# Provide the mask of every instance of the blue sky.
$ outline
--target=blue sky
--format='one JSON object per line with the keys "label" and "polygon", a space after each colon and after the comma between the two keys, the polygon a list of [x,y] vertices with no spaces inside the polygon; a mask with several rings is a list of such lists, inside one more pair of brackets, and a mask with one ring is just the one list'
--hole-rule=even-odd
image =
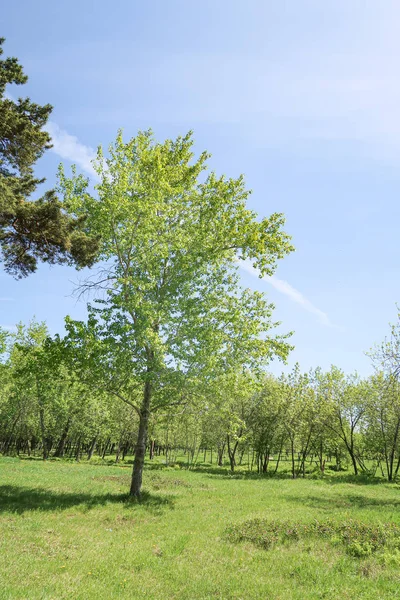
{"label": "blue sky", "polygon": [[[262,217],[276,211],[286,213],[288,230],[298,251],[279,263],[275,278],[262,282],[243,269],[243,284],[266,292],[275,305],[281,331],[295,330],[290,365],[298,360],[304,370],[317,365],[327,369],[332,364],[367,375],[371,367],[363,352],[387,335],[389,322],[396,320],[396,302],[400,300],[399,232],[400,144],[399,4],[395,1],[353,0],[281,0],[227,0],[192,2],[185,0],[137,0],[60,2],[22,0],[3,6],[1,34],[6,37],[5,54],[18,56],[30,78],[24,92],[36,101],[55,105],[50,126],[55,148],[39,162],[38,171],[53,186],[58,162],[76,163],[83,172],[91,172],[90,160],[98,144],[108,145],[122,126],[126,138],[150,126],[158,138],[172,137],[194,129],[197,151],[206,149],[213,154],[210,164],[217,172],[234,177],[244,172],[249,189],[254,190],[249,203]],[[36,274],[18,283],[2,272],[0,276],[0,324],[6,327],[33,317],[47,321],[52,332],[62,331],[64,315],[83,318],[86,306],[72,298],[73,283],[83,276],[68,268],[41,266]]]}

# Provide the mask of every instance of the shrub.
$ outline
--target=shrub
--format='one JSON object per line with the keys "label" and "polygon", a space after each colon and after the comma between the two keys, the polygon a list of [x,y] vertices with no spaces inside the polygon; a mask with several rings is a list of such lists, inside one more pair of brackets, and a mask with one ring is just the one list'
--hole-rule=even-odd
{"label": "shrub", "polygon": [[244,542],[250,542],[267,550],[273,545],[291,542],[312,537],[325,539],[334,544],[338,544],[345,547],[347,553],[352,556],[361,558],[366,557],[386,548],[397,550],[400,546],[400,527],[394,523],[372,524],[367,524],[354,520],[338,522],[331,520],[320,521],[316,520],[310,523],[268,520],[262,519],[253,519],[240,524],[229,527],[226,531],[227,539],[233,543]]}

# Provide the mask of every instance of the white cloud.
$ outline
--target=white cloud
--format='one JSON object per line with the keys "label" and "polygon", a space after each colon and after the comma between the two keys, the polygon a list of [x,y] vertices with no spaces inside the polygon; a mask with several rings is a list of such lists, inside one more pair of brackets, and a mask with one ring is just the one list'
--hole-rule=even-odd
{"label": "white cloud", "polygon": [[[330,320],[327,314],[312,304],[312,302],[305,297],[301,292],[296,289],[289,283],[274,276],[265,276],[261,278],[273,286],[276,290],[289,297],[294,302],[300,305],[305,310],[317,316],[319,321],[324,325],[330,327],[335,327]],[[249,261],[243,261],[239,263],[241,268],[250,274],[255,277],[259,277],[257,270],[253,267]]]}
{"label": "white cloud", "polygon": [[76,136],[74,136],[62,129],[53,121],[49,121],[45,127],[52,139],[53,146],[52,151],[63,159],[66,159],[78,165],[80,168],[93,177],[97,177],[92,164],[93,159],[95,159],[96,155],[94,149],[81,143]]}
{"label": "white cloud", "polygon": [[[98,178],[93,167],[92,162],[96,157],[96,153],[94,149],[81,143],[76,136],[70,134],[66,131],[59,127],[59,125],[53,121],[48,121],[44,128],[51,136],[53,147],[50,149],[61,158],[66,159],[77,165],[88,174],[95,178]],[[7,91],[4,97],[14,102],[17,100]]]}

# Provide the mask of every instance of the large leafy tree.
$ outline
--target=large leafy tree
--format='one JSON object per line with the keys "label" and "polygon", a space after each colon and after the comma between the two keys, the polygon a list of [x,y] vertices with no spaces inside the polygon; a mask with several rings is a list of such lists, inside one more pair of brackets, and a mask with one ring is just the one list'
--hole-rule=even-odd
{"label": "large leafy tree", "polygon": [[[69,331],[79,357],[78,347],[92,348],[93,361],[105,375],[109,391],[113,384],[113,368],[120,367],[115,376],[121,383],[124,396],[138,410],[139,424],[131,489],[131,495],[138,496],[140,492],[149,418],[153,409],[181,400],[187,403],[195,378],[205,382],[238,365],[244,368],[259,368],[275,355],[285,358],[290,348],[284,336],[271,336],[273,308],[260,293],[242,289],[239,284],[238,261],[249,259],[263,276],[274,271],[277,260],[292,250],[289,238],[283,231],[284,215],[276,213],[260,221],[246,205],[249,193],[245,188],[243,177],[228,179],[206,172],[207,153],[194,160],[191,134],[158,144],[148,131],[125,143],[119,134],[106,160],[100,152],[96,168],[100,182],[94,195],[90,193],[88,181],[81,176],[66,178],[61,169],[60,186],[65,204],[77,220],[85,215],[88,234],[101,239],[99,255],[105,265],[100,280],[87,283],[95,289],[104,291],[103,301],[92,309],[88,325],[69,323]],[[88,351],[80,353],[87,361]]]}
{"label": "large leafy tree", "polygon": [[[52,108],[50,104],[40,105],[33,102],[28,98],[19,98],[16,102],[6,95],[6,85],[11,84],[22,85],[28,80],[17,58],[0,59],[0,249],[6,271],[18,277],[25,276],[36,270],[38,260],[52,263],[59,262],[74,263],[81,267],[93,264],[97,248],[97,240],[86,235],[83,228],[84,217],[77,219],[71,218],[63,208],[54,191],[48,191],[40,198],[34,201],[31,198],[38,185],[44,182],[34,176],[34,166],[37,161],[51,145],[50,136],[44,129]],[[3,53],[2,46],[4,39],[0,37],[0,57]]]}

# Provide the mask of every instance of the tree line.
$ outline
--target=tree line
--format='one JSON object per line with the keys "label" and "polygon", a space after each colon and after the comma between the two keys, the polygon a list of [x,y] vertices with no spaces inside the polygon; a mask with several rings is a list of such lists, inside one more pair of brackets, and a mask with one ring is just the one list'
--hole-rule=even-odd
{"label": "tree line", "polygon": [[[145,450],[149,460],[161,453],[166,464],[185,461],[189,467],[204,462],[222,466],[227,463],[233,473],[239,464],[244,468],[273,476],[283,468],[294,478],[303,477],[311,471],[323,473],[328,466],[336,470],[351,469],[354,474],[365,473],[378,474],[393,482],[400,473],[400,388],[397,376],[400,325],[395,325],[389,340],[372,352],[376,370],[372,376],[362,379],[357,374],[347,375],[334,366],[327,373],[318,368],[303,374],[297,364],[290,373],[275,377],[270,374],[237,368],[218,373],[206,382],[195,378],[179,390],[184,395],[175,402],[163,401],[150,412]],[[0,399],[0,451],[4,454],[18,454],[90,460],[95,455],[103,459],[112,456],[116,463],[135,453],[140,424],[140,416],[134,406],[121,400],[107,387],[108,381],[85,379],[85,371],[71,368],[76,364],[67,339],[51,338],[44,323],[32,322],[26,326],[19,324],[15,333],[2,332],[2,351]]]}

